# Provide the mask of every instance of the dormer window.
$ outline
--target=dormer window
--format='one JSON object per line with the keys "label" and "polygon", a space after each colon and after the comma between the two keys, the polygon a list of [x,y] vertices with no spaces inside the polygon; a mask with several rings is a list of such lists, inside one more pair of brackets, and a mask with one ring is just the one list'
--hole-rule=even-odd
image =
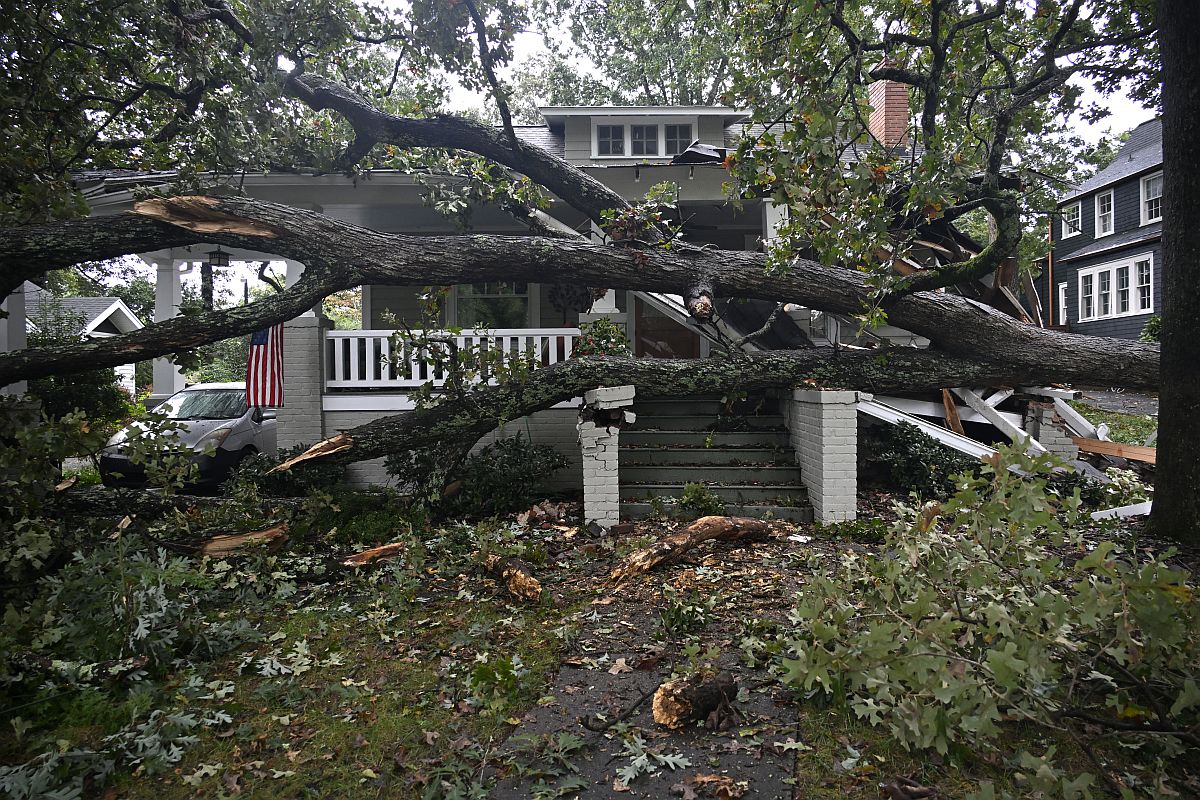
{"label": "dormer window", "polygon": [[636,158],[659,159],[672,157],[681,153],[695,140],[696,123],[692,121],[684,123],[662,119],[657,120],[633,117],[623,119],[597,118],[593,123],[593,158]]}
{"label": "dormer window", "polygon": [[596,150],[598,156],[623,156],[625,152],[625,125],[596,125]]}

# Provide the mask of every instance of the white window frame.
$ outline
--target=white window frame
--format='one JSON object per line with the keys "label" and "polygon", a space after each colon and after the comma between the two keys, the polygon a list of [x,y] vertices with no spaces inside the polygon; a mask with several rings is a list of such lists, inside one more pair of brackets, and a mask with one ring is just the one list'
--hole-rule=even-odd
{"label": "white window frame", "polygon": [[[1077,272],[1076,281],[1079,294],[1077,304],[1078,322],[1087,322],[1153,314],[1155,305],[1153,278],[1155,266],[1153,253],[1142,253],[1116,261],[1081,269]],[[1148,306],[1142,307],[1140,301],[1137,266],[1138,262],[1150,262]],[[1120,293],[1119,272],[1122,268],[1128,270],[1128,282],[1127,286],[1129,311],[1120,312]],[[1086,278],[1091,280],[1091,315],[1085,313],[1084,283]],[[1101,313],[1101,286],[1106,281],[1108,288],[1108,313]]]}
{"label": "white window frame", "polygon": [[[1115,198],[1112,189],[1099,193],[1094,197],[1095,227],[1094,238],[1100,238],[1111,235],[1115,232]],[[1108,197],[1109,210],[1106,215],[1101,214],[1101,198]],[[1109,221],[1109,227],[1107,231],[1102,231],[1101,225],[1101,221],[1104,216],[1107,216]]]}
{"label": "white window frame", "polygon": [[1147,214],[1147,201],[1154,198],[1147,198],[1146,187],[1148,182],[1156,178],[1162,179],[1163,174],[1161,171],[1143,177],[1139,183],[1139,205],[1141,221],[1142,226],[1161,221],[1162,217],[1162,202],[1163,194],[1159,193],[1158,198],[1160,202],[1159,207],[1159,216],[1150,218]]}
{"label": "white window frame", "polygon": [[[601,160],[610,160],[614,159],[648,161],[667,161],[678,154],[667,154],[666,149],[666,125],[691,125],[692,141],[698,138],[698,117],[694,116],[596,116],[591,118],[591,158]],[[598,144],[598,126],[623,125],[624,145],[624,155],[600,155]],[[634,126],[657,126],[657,134],[658,138],[656,155],[632,155],[632,128]]]}
{"label": "white window frame", "polygon": [[1059,325],[1069,323],[1068,292],[1068,282],[1062,282],[1058,284],[1058,293]]}
{"label": "white window frame", "polygon": [[[1073,203],[1063,207],[1061,221],[1061,239],[1064,240],[1082,234],[1082,225],[1081,204],[1079,200]],[[1071,231],[1068,225],[1068,216],[1073,210],[1076,221],[1075,229]]]}

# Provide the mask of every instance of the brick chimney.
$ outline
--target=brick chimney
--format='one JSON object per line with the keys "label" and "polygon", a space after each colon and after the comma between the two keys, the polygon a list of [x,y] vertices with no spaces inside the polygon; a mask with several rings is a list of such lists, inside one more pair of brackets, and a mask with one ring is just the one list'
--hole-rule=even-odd
{"label": "brick chimney", "polygon": [[908,87],[904,84],[886,79],[873,82],[868,88],[868,100],[872,109],[868,121],[869,132],[882,144],[889,148],[908,143],[909,97]]}

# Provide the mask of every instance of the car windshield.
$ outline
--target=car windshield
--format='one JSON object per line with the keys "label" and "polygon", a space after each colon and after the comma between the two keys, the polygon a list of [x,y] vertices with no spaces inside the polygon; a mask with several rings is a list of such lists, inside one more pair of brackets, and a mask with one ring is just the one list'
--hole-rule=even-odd
{"label": "car windshield", "polygon": [[155,409],[173,419],[233,419],[241,416],[247,411],[245,389],[222,389],[185,390],[172,396]]}

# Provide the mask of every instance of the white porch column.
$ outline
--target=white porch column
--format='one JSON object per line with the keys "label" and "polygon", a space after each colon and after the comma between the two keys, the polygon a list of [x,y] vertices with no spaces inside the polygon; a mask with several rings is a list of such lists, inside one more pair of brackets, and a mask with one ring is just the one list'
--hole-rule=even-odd
{"label": "white porch column", "polygon": [[604,528],[618,524],[620,515],[619,475],[618,466],[619,431],[622,425],[635,421],[634,413],[625,409],[633,404],[636,388],[632,385],[613,387],[604,387],[586,392],[577,427],[582,456],[585,522],[594,522]]}
{"label": "white porch column", "polygon": [[[27,344],[26,331],[27,318],[25,301],[24,286],[20,286],[0,304],[0,309],[7,313],[7,317],[0,319],[0,353],[14,352],[25,348]],[[0,387],[0,395],[21,396],[27,392],[27,381],[19,381]]]}
{"label": "white porch column", "polygon": [[[155,322],[165,321],[178,315],[181,301],[181,268],[186,263],[173,259],[155,262],[156,272],[154,318]],[[152,399],[159,401],[163,400],[185,387],[185,379],[179,368],[167,359],[161,357],[153,359],[153,384]]]}
{"label": "white porch column", "polygon": [[857,410],[858,392],[794,389],[790,402],[785,400],[790,437],[801,471],[801,479],[805,485],[818,522],[834,522],[856,519],[857,467]]}

